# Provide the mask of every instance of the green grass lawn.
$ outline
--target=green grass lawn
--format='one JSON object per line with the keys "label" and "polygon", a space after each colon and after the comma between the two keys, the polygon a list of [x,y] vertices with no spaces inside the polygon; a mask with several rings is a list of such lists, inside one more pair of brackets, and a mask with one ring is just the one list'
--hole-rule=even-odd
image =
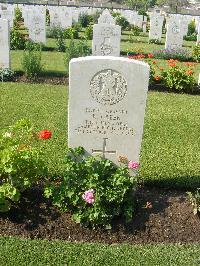
{"label": "green grass lawn", "polygon": [[25,240],[14,238],[6,238],[0,237],[0,265],[9,266],[17,265],[15,266],[35,265],[39,266],[44,265],[81,265],[79,266],[90,265],[94,266],[97,265],[120,266],[124,265],[133,266],[197,266],[200,262],[200,245],[137,245],[133,246],[129,245],[111,245],[95,244],[73,243],[66,243],[59,241],[33,240]]}
{"label": "green grass lawn", "polygon": [[[199,128],[200,122],[200,96],[196,96],[180,94],[155,92],[149,92],[146,113],[143,142],[141,156],[141,165],[140,178],[144,179],[145,181],[166,187],[195,187],[200,185],[200,148],[199,150],[200,140]],[[49,166],[52,174],[58,174],[63,172],[62,161],[65,155],[67,142],[67,104],[68,94],[67,87],[63,86],[59,86],[35,84],[5,83],[0,85],[1,102],[0,103],[0,115],[1,127],[7,126],[24,117],[29,118],[36,126],[37,130],[42,129],[50,129],[53,133],[53,138],[47,142],[47,146],[45,151]]]}

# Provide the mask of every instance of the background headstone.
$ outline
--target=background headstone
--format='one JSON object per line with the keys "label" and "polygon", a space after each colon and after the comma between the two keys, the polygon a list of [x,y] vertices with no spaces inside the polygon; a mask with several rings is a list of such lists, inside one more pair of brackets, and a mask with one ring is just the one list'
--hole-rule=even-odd
{"label": "background headstone", "polygon": [[[144,118],[149,78],[149,65],[140,61],[131,60],[126,58],[94,56],[82,58],[72,59],[70,63],[70,78],[69,101],[68,124],[68,146],[73,148],[82,145],[89,155],[100,155],[111,160],[118,165],[118,156],[124,156],[131,160],[139,162],[140,149],[142,139]],[[77,77],[77,72],[82,74]]]}
{"label": "background headstone", "polygon": [[10,68],[10,29],[8,20],[2,19],[0,17],[0,69],[3,68]]}

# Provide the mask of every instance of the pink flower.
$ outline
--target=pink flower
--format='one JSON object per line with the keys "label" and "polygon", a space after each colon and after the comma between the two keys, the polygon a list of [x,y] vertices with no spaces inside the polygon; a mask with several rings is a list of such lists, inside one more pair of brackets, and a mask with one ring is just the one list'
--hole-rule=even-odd
{"label": "pink flower", "polygon": [[94,193],[96,192],[92,189],[89,190],[84,192],[84,194],[82,196],[83,200],[86,202],[90,204],[93,204],[95,200],[95,196]]}
{"label": "pink flower", "polygon": [[130,169],[137,169],[139,166],[140,165],[136,162],[131,160],[130,162],[129,160],[128,167]]}

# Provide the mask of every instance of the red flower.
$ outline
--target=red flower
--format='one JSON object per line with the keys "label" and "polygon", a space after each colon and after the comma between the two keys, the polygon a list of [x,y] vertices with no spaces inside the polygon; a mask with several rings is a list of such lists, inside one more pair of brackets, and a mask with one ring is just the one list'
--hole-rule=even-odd
{"label": "red flower", "polygon": [[145,208],[152,208],[153,207],[151,202],[147,202]]}
{"label": "red flower", "polygon": [[41,130],[38,134],[39,139],[50,139],[52,135],[52,132],[48,130]]}
{"label": "red flower", "polygon": [[155,79],[156,81],[160,81],[161,79],[161,77],[160,76],[156,76]]}
{"label": "red flower", "polygon": [[152,61],[152,64],[156,64],[156,61]]}
{"label": "red flower", "polygon": [[153,54],[148,54],[148,58],[153,58]]}
{"label": "red flower", "polygon": [[189,62],[185,62],[184,64],[189,67],[194,65],[194,63]]}
{"label": "red flower", "polygon": [[193,70],[189,69],[191,70],[187,70],[186,73],[188,75],[192,75],[193,74]]}

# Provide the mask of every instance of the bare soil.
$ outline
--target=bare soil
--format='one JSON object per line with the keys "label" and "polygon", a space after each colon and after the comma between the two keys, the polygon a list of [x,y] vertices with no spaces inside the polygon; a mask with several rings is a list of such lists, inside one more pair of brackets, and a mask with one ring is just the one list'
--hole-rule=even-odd
{"label": "bare soil", "polygon": [[[100,228],[93,230],[79,225],[72,221],[70,213],[62,213],[47,200],[42,195],[42,186],[37,186],[24,193],[23,198],[19,204],[11,209],[10,213],[0,214],[0,235],[5,236],[15,236],[35,239],[39,238],[52,240],[57,239],[75,242],[99,242],[111,244],[116,243],[144,244],[149,243],[191,243],[200,242],[200,218],[194,215],[191,205],[187,197],[186,192],[180,191],[172,191],[153,188],[145,188],[139,189],[136,195],[137,203],[136,213],[132,222],[126,225],[122,219],[117,219],[113,221],[113,230],[107,230]],[[152,208],[145,208],[147,202],[151,202]]]}

